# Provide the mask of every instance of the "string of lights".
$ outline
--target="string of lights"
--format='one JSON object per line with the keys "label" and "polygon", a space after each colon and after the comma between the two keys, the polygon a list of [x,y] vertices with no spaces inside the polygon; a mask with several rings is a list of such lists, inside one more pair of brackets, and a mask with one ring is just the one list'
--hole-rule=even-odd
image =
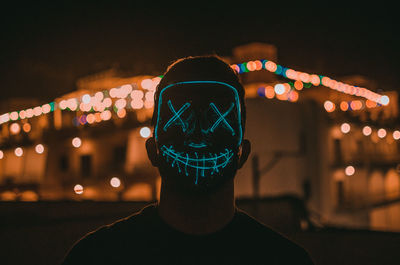
{"label": "string of lights", "polygon": [[374,102],[378,103],[382,105],[389,105],[389,97],[385,95],[381,95],[365,88],[360,87],[347,84],[322,75],[313,74],[297,71],[293,69],[282,66],[272,61],[263,59],[265,60],[258,60],[250,61],[238,64],[232,64],[231,67],[240,74],[254,71],[267,70],[277,75],[282,76],[286,78],[304,83],[310,84],[314,86],[319,86],[321,85],[334,90],[347,94],[362,97]]}
{"label": "string of lights", "polygon": [[[317,86],[321,85],[346,94],[362,97],[367,99],[367,104],[371,105],[375,104],[380,105],[385,105],[389,104],[389,97],[385,95],[381,95],[365,88],[354,86],[337,81],[326,76],[306,73],[282,66],[272,61],[263,59],[245,62],[238,64],[232,64],[231,67],[240,74],[253,71],[266,70],[294,81],[293,83],[277,84],[274,88],[274,96],[282,100],[297,101],[299,95],[293,90],[287,91],[287,84],[299,91],[304,87]],[[153,94],[149,93],[144,94],[142,90],[137,88],[137,84],[126,84],[119,87],[97,92],[92,98],[88,93],[79,98],[64,99],[59,102],[54,101],[38,106],[24,110],[8,112],[0,115],[0,124],[20,120],[27,119],[50,113],[59,108],[63,110],[90,112],[97,111],[101,113],[108,110],[111,107],[113,98],[126,99],[130,94],[131,102],[131,107],[134,109],[149,108],[153,107],[154,102],[152,102]],[[162,76],[158,76],[151,79],[143,79],[140,84],[143,89],[148,90],[153,93]],[[123,109],[124,100],[116,100],[115,107],[119,110]],[[272,92],[271,88],[265,88],[265,97],[272,97]],[[109,117],[108,111],[102,116]],[[352,110],[350,102],[347,109]],[[121,111],[119,116],[123,116],[123,111]],[[147,99],[143,102],[143,96]],[[287,100],[285,98],[287,93]],[[89,118],[89,121],[93,119]]]}

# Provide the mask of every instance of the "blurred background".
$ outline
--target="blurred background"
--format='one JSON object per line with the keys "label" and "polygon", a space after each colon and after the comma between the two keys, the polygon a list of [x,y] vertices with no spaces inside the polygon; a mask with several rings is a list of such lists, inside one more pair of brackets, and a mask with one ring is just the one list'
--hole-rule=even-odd
{"label": "blurred background", "polygon": [[252,142],[252,152],[247,163],[236,176],[235,193],[238,206],[306,248],[317,264],[398,264],[400,241],[400,185],[399,50],[400,40],[395,15],[390,6],[337,4],[333,5],[293,5],[232,2],[192,7],[166,5],[141,5],[131,2],[111,1],[13,3],[3,7],[1,18],[0,71],[0,255],[2,264],[58,264],[75,241],[90,231],[133,213],[159,197],[160,176],[147,159],[144,142],[152,133],[151,121],[154,91],[167,65],[184,56],[218,54],[238,72],[246,90],[247,123],[245,136]]}

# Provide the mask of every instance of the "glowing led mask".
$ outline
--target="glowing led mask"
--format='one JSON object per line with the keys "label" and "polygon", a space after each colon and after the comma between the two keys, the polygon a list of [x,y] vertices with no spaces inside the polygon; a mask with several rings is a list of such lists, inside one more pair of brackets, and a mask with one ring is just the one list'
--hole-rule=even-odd
{"label": "glowing led mask", "polygon": [[242,140],[241,109],[238,93],[234,87],[226,83],[217,81],[188,81],[171,84],[161,89],[158,102],[157,117],[155,128],[155,138],[165,163],[175,174],[185,176],[193,181],[196,186],[203,183],[207,185],[233,167],[232,163]]}

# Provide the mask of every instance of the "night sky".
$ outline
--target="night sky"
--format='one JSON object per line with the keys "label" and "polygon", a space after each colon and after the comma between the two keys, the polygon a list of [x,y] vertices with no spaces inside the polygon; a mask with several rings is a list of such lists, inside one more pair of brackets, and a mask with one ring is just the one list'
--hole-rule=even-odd
{"label": "night sky", "polygon": [[21,2],[2,7],[1,23],[0,68],[1,100],[13,97],[33,97],[43,100],[50,100],[74,89],[77,78],[116,66],[134,74],[161,74],[169,63],[180,57],[213,53],[228,57],[235,46],[257,41],[276,45],[278,49],[278,63],[297,70],[326,75],[335,78],[346,75],[359,74],[376,81],[383,90],[399,89],[400,40],[395,8],[390,6],[380,7],[375,6],[341,5],[332,6],[308,5],[294,6],[287,2],[256,4],[249,6],[233,1],[215,6],[200,6],[184,7],[153,4],[144,6],[132,2],[112,1],[79,1],[36,2],[28,4]]}

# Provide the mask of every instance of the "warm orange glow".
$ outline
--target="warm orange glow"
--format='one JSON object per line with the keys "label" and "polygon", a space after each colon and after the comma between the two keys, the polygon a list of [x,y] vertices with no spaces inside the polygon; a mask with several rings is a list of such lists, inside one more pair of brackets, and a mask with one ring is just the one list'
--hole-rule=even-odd
{"label": "warm orange glow", "polygon": [[384,138],[387,134],[386,130],[382,128],[378,130],[377,133],[378,137],[380,138]]}
{"label": "warm orange glow", "polygon": [[132,100],[131,103],[131,107],[134,109],[139,109],[143,108],[144,104],[143,100],[139,99],[140,100]]}
{"label": "warm orange glow", "polygon": [[82,194],[84,191],[84,189],[82,185],[78,184],[77,183],[74,187],[74,192],[77,194]]}
{"label": "warm orange glow", "polygon": [[368,99],[366,101],[366,107],[369,108],[373,108],[377,106],[377,103]]}
{"label": "warm orange glow", "polygon": [[30,108],[26,110],[26,117],[29,118],[33,117],[34,113],[33,115],[33,110],[34,109]]}
{"label": "warm orange glow", "polygon": [[288,93],[290,90],[291,89],[290,84],[287,83],[283,83],[283,85],[285,88],[285,93]]}
{"label": "warm orange glow", "polygon": [[348,109],[348,103],[344,101],[343,100],[340,104],[340,109],[343,111],[347,111]]}
{"label": "warm orange glow", "polygon": [[133,90],[130,95],[132,100],[134,101],[137,100],[142,100],[144,95],[143,91],[139,90]]}
{"label": "warm orange glow", "polygon": [[329,77],[324,76],[321,81],[324,86],[329,87],[329,84],[331,80]]}
{"label": "warm orange glow", "polygon": [[327,112],[333,112],[335,109],[335,104],[332,102],[328,100],[324,102],[324,107]]}
{"label": "warm orange glow", "polygon": [[3,151],[0,150],[0,159],[3,159],[4,155]]}
{"label": "warm orange glow", "polygon": [[69,109],[73,111],[75,111],[78,107],[78,106],[77,102],[75,98],[72,98],[68,100],[67,104]]}
{"label": "warm orange glow", "polygon": [[23,128],[23,131],[27,133],[30,132],[31,128],[31,125],[29,123],[25,123],[22,128]]}
{"label": "warm orange glow", "polygon": [[304,89],[303,88],[303,82],[302,82],[298,80],[297,79],[294,83],[294,85],[295,89],[300,90]]}
{"label": "warm orange glow", "polygon": [[101,115],[102,114],[98,112],[94,114],[95,117],[95,121],[98,123],[102,121]]}
{"label": "warm orange glow", "polygon": [[310,81],[310,75],[306,73],[303,73],[303,72],[299,74],[299,77],[301,81],[305,83],[309,83]]}
{"label": "warm orange glow", "polygon": [[246,66],[248,67],[246,68],[250,71],[252,71],[256,70],[256,65],[253,61],[249,61]]}
{"label": "warm orange glow", "polygon": [[350,105],[351,109],[356,110],[360,110],[362,107],[362,102],[359,100],[353,100],[355,101],[351,101]]}
{"label": "warm orange glow", "polygon": [[147,109],[149,109],[153,107],[154,105],[154,101],[147,101],[147,99],[144,103],[144,107]]}
{"label": "warm orange glow", "polygon": [[347,166],[345,169],[345,173],[347,176],[351,176],[354,175],[355,171],[355,168],[352,166]]}
{"label": "warm orange glow", "polygon": [[258,60],[254,61],[254,62],[256,66],[256,70],[261,70],[262,68],[262,62],[259,60]]}
{"label": "warm orange glow", "polygon": [[12,123],[10,126],[10,130],[11,134],[15,135],[19,133],[21,129],[20,125],[17,123]]}
{"label": "warm orange glow", "polygon": [[76,137],[72,139],[72,144],[75,148],[79,148],[81,146],[82,142],[80,138],[78,137]]}
{"label": "warm orange glow", "polygon": [[21,192],[20,196],[20,200],[23,201],[27,201],[31,202],[38,201],[39,197],[37,193],[33,191],[29,190]]}
{"label": "warm orange glow", "polygon": [[310,82],[315,86],[319,86],[321,82],[321,81],[318,75],[313,74],[313,75],[310,76]]}
{"label": "warm orange glow", "polygon": [[27,111],[23,110],[19,112],[19,115],[20,119],[25,119],[26,117],[26,112]]}
{"label": "warm orange glow", "polygon": [[90,124],[94,123],[95,121],[95,115],[91,113],[87,115],[86,118],[87,122]]}
{"label": "warm orange glow", "polygon": [[288,97],[289,101],[293,102],[297,102],[299,98],[299,93],[293,90],[294,91],[289,92]]}
{"label": "warm orange glow", "polygon": [[268,86],[266,87],[265,88],[265,97],[266,97],[270,99],[274,98],[275,94],[274,89],[272,86]]}
{"label": "warm orange glow", "polygon": [[23,149],[21,147],[17,147],[14,152],[17,157],[21,157],[23,154]]}
{"label": "warm orange glow", "polygon": [[50,104],[44,104],[42,107],[42,112],[45,114],[49,113],[51,111],[51,107]]}
{"label": "warm orange glow", "polygon": [[115,188],[116,188],[120,187],[121,183],[120,179],[116,177],[113,177],[110,181],[110,185]]}
{"label": "warm orange glow", "polygon": [[240,69],[238,65],[237,64],[233,64],[232,63],[231,68],[238,73],[240,72]]}
{"label": "warm orange glow", "polygon": [[97,92],[96,92],[94,97],[97,102],[101,102],[103,100],[104,96],[103,92],[99,92],[101,91]]}
{"label": "warm orange glow", "polygon": [[123,109],[119,109],[117,112],[117,116],[120,118],[124,118],[126,115],[126,109],[122,108]]}
{"label": "warm orange glow", "polygon": [[362,131],[365,136],[367,136],[371,135],[372,131],[372,130],[370,126],[366,126],[364,127],[363,127]]}
{"label": "warm orange glow", "polygon": [[39,106],[38,106],[34,108],[33,111],[34,115],[36,116],[40,116],[42,113],[42,108]]}
{"label": "warm orange glow", "polygon": [[119,99],[115,102],[115,106],[119,109],[125,108],[127,103],[125,99]]}
{"label": "warm orange glow", "polygon": [[13,120],[17,120],[19,115],[18,116],[18,112],[14,111],[15,112],[11,112],[9,116],[10,119]]}
{"label": "warm orange glow", "polygon": [[351,126],[347,123],[343,123],[341,126],[341,132],[345,134],[349,133],[351,128]]}
{"label": "warm orange glow", "polygon": [[395,140],[399,140],[400,138],[400,131],[398,130],[397,130],[393,132],[393,137]]}
{"label": "warm orange glow", "polygon": [[275,72],[277,70],[277,66],[274,62],[270,61],[268,61],[265,63],[265,67],[268,71],[273,72]]}
{"label": "warm orange glow", "polygon": [[277,99],[281,100],[285,101],[283,100],[288,100],[288,93],[282,93],[284,94],[279,95],[281,94],[277,94],[276,97]]}
{"label": "warm orange glow", "polygon": [[39,144],[35,146],[35,149],[36,153],[41,154],[44,152],[44,146],[41,144]]}
{"label": "warm orange glow", "polygon": [[111,98],[105,98],[103,101],[104,107],[108,108],[109,107],[112,105],[112,101]]}
{"label": "warm orange glow", "polygon": [[143,81],[142,79],[141,85],[144,89],[148,90],[152,89],[153,85],[153,81],[150,79],[144,79]]}
{"label": "warm orange glow", "polygon": [[298,80],[298,75],[297,71],[296,71],[292,69],[287,69],[286,72],[286,76],[290,79],[294,80]]}
{"label": "warm orange glow", "polygon": [[111,119],[112,115],[112,113],[108,110],[104,110],[106,111],[101,112],[100,116],[103,121],[106,121]]}

